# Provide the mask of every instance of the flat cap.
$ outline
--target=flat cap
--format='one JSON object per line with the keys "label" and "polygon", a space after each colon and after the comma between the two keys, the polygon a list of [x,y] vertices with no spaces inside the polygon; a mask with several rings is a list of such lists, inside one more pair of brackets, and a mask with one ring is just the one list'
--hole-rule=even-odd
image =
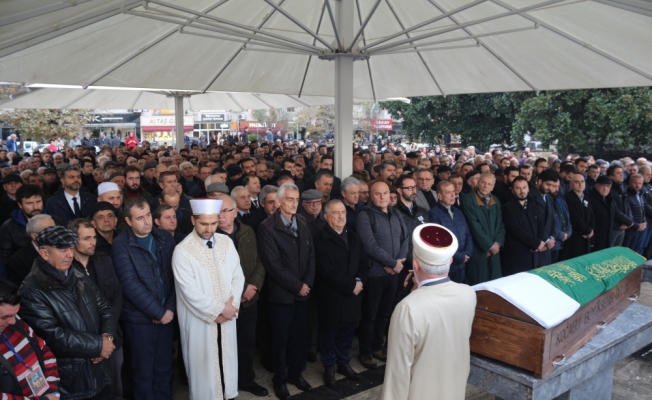
{"label": "flat cap", "polygon": [[74,247],[79,241],[78,235],[70,229],[60,226],[52,226],[44,229],[36,236],[36,241],[39,246],[49,246],[61,249]]}
{"label": "flat cap", "polygon": [[445,165],[439,165],[437,170],[439,174],[440,173],[450,172],[451,173],[455,171],[450,167]]}
{"label": "flat cap", "polygon": [[90,217],[92,220],[97,212],[110,210],[108,211],[113,211],[115,216],[117,214],[115,208],[111,203],[104,201],[99,201],[101,202],[96,202],[91,208],[90,213]]}
{"label": "flat cap", "polygon": [[60,171],[69,168],[71,165],[69,163],[63,162],[65,163],[56,164],[55,167],[57,171]]}
{"label": "flat cap", "polygon": [[109,166],[114,166],[114,167],[116,166],[116,162],[111,160],[109,160],[104,163],[103,168],[107,168]]}
{"label": "flat cap", "polygon": [[611,185],[613,184],[612,179],[607,176],[599,176],[596,181],[596,184],[602,184]]}
{"label": "flat cap", "polygon": [[146,162],[143,168],[143,171],[150,169],[156,168],[158,164],[157,163],[156,161],[149,161],[147,162]]}
{"label": "flat cap", "polygon": [[56,170],[52,168],[45,168],[43,171],[42,175],[52,174],[56,174]]}
{"label": "flat cap", "polygon": [[209,185],[206,189],[207,193],[213,193],[217,192],[229,195],[229,190],[226,184],[215,182]]}
{"label": "flat cap", "polygon": [[464,179],[465,181],[476,175],[480,175],[480,172],[476,170],[471,170],[473,171],[469,171],[464,177]]}
{"label": "flat cap", "polygon": [[2,179],[1,183],[3,184],[12,183],[12,182],[17,183],[23,183],[23,181],[21,177],[18,174],[12,173],[7,175]]}
{"label": "flat cap", "polygon": [[406,154],[406,157],[412,159],[417,159],[421,157],[416,153],[417,152],[412,151]]}
{"label": "flat cap", "polygon": [[323,195],[319,190],[315,189],[309,189],[311,190],[304,191],[301,195],[301,200],[304,201],[310,201],[320,199],[322,199]]}
{"label": "flat cap", "polygon": [[115,172],[111,174],[109,178],[109,182],[110,182],[116,177],[120,177],[118,176],[124,177],[124,174],[121,172]]}

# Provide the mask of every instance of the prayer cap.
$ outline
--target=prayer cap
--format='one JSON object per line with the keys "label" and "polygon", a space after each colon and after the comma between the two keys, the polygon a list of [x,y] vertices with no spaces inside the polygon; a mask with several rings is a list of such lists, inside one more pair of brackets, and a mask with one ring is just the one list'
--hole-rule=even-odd
{"label": "prayer cap", "polygon": [[210,199],[191,199],[190,204],[192,209],[193,215],[207,215],[218,214],[220,213],[223,202],[222,200]]}
{"label": "prayer cap", "polygon": [[60,249],[70,248],[75,246],[79,241],[78,235],[70,229],[59,226],[53,226],[43,229],[36,237],[36,241],[39,246],[49,246]]}
{"label": "prayer cap", "polygon": [[414,257],[423,264],[430,266],[441,266],[448,265],[452,257],[458,249],[458,241],[455,235],[449,229],[437,224],[430,223],[420,225],[415,229],[412,235]]}
{"label": "prayer cap", "polygon": [[97,190],[98,192],[98,196],[100,196],[105,193],[107,192],[114,191],[118,191],[119,193],[119,188],[117,184],[112,182],[104,182],[99,185]]}

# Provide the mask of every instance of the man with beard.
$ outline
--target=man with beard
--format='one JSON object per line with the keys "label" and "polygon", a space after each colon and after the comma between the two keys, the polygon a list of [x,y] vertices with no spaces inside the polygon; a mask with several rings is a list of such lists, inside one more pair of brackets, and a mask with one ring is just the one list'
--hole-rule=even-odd
{"label": "man with beard", "polygon": [[73,219],[78,218],[86,218],[90,215],[90,211],[93,204],[97,202],[96,198],[88,192],[80,191],[81,183],[81,175],[78,169],[71,167],[61,170],[61,183],[64,190],[57,193],[47,202],[46,207],[50,214],[59,218],[64,227]]}
{"label": "man with beard", "polygon": [[261,163],[256,166],[256,175],[260,180],[261,187],[265,187],[268,183],[267,178],[267,171],[268,169],[266,163]]}
{"label": "man with beard", "polygon": [[502,203],[500,204],[505,204],[512,197],[511,186],[514,179],[519,176],[518,168],[510,166],[504,170],[503,179],[501,180],[496,179],[496,184],[492,193]]}
{"label": "man with beard", "polygon": [[23,185],[16,192],[16,201],[19,208],[13,211],[10,218],[0,226],[0,275],[6,277],[5,265],[8,259],[15,253],[29,244],[31,239],[26,230],[26,226],[29,220],[43,211],[43,192],[39,187],[32,185]]}
{"label": "man with beard", "polygon": [[136,197],[142,197],[148,201],[152,199],[152,195],[141,187],[141,173],[140,169],[137,164],[133,164],[126,167],[124,171],[125,180],[124,191],[124,195],[125,199]]}
{"label": "man with beard", "polygon": [[93,177],[93,170],[94,168],[93,161],[87,158],[80,160],[81,172],[82,186],[86,188],[89,192],[94,193],[98,185],[95,181]]}
{"label": "man with beard", "polygon": [[111,255],[111,248],[113,241],[118,234],[116,228],[118,221],[117,211],[111,203],[103,201],[98,201],[91,210],[91,215],[89,216],[90,222],[95,228],[97,233],[96,238],[96,253],[103,253]]}
{"label": "man with beard", "polygon": [[519,176],[512,183],[512,189],[513,197],[502,206],[503,219],[505,226],[505,243],[501,253],[501,263],[503,276],[507,276],[537,268],[541,266],[540,253],[548,250],[546,243],[550,239],[546,236],[544,227],[545,215],[545,210],[538,206],[529,192],[529,183],[525,177]]}
{"label": "man with beard", "polygon": [[[406,232],[408,236],[408,250],[406,260],[402,265],[406,266],[412,265],[412,232],[420,225],[428,222],[428,214],[426,210],[419,206],[416,202],[418,188],[414,179],[409,175],[401,175],[396,181],[396,188],[398,196],[398,200],[395,209],[400,212],[404,223],[406,227]],[[401,283],[405,281],[409,268],[404,268],[398,275],[398,280],[399,284],[397,288],[394,300],[394,305],[398,304],[408,293]]]}
{"label": "man with beard", "polygon": [[370,188],[377,182],[382,182],[386,184],[390,189],[394,188],[394,181],[396,178],[396,170],[397,166],[393,161],[389,160],[385,160],[380,164],[379,169],[379,174],[378,178],[368,183]]}
{"label": "man with beard", "polygon": [[[74,259],[71,266],[86,275],[90,278],[110,305],[115,319],[119,320],[122,310],[123,296],[114,268],[112,260],[109,254],[96,251],[97,235],[93,225],[85,219],[75,219],[69,225],[69,229],[78,235],[79,241],[74,248]],[[121,372],[123,361],[122,335],[119,330],[114,342],[116,347],[109,360],[109,374],[111,378],[110,391],[111,396],[119,398],[122,396],[122,385]]]}
{"label": "man with beard", "polygon": [[565,198],[568,205],[571,223],[573,232],[568,241],[563,248],[561,258],[563,260],[581,256],[589,253],[591,239],[594,235],[595,220],[591,204],[584,194],[585,182],[584,176],[578,173],[574,173],[571,178],[570,183],[571,192],[566,193]]}
{"label": "man with beard", "polygon": [[359,201],[365,205],[369,203],[370,196],[370,192],[368,183],[363,181],[360,181]]}
{"label": "man with beard", "polygon": [[[226,235],[216,234],[223,201],[211,199],[201,200],[191,200],[194,230],[175,248],[172,263],[177,291],[179,295],[178,314],[184,360],[190,384],[190,392],[195,399],[229,399],[238,396],[237,352],[226,349],[237,349],[236,317],[241,304],[245,281],[236,247],[231,239]],[[235,212],[235,207],[230,207],[228,212]]]}
{"label": "man with beard", "polygon": [[[592,251],[599,251],[611,247],[610,245],[614,231],[615,218],[616,214],[616,203],[610,195],[612,183],[611,179],[606,176],[599,176],[595,181],[593,189],[586,195],[592,206],[592,210],[594,214],[595,226],[595,234],[592,242],[593,244]],[[589,169],[589,176],[592,170]]]}
{"label": "man with beard", "polygon": [[559,227],[555,215],[553,201],[547,201],[552,199],[551,192],[555,180],[558,180],[556,172],[546,169],[541,172],[537,177],[537,181],[536,186],[530,183],[530,195],[533,199],[533,205],[539,208],[539,211],[543,213],[544,219],[538,222],[543,225],[545,237],[546,249],[539,253],[539,266],[545,266],[552,263],[552,249],[555,247],[557,238],[560,236]]}

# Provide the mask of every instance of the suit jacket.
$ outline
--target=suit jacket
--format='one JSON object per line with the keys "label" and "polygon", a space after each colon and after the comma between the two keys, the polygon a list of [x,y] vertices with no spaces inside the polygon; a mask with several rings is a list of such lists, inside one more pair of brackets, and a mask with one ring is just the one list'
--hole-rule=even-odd
{"label": "suit jacket", "polygon": [[573,233],[564,245],[560,259],[563,260],[573,258],[590,253],[590,242],[592,241],[581,236],[590,234],[595,228],[594,213],[589,199],[586,195],[583,201],[578,197],[576,193],[571,190],[565,196],[566,201],[569,209],[570,221],[572,225]]}
{"label": "suit jacket", "polygon": [[[422,190],[417,188],[417,197],[415,201],[417,205],[426,211],[426,214],[431,209],[427,200]],[[436,190],[431,190],[431,192],[436,200],[437,200],[437,195],[435,191]]]}
{"label": "suit jacket", "polygon": [[[470,370],[470,353],[469,340],[475,312],[476,298],[474,290],[468,286],[448,281],[432,286],[422,286],[403,299],[396,307],[392,315],[388,338],[388,355],[382,395],[382,400],[465,399],[466,385]],[[431,321],[440,321],[436,325]],[[438,371],[436,375],[431,372]]]}
{"label": "suit jacket", "polygon": [[505,244],[500,253],[503,276],[513,275],[519,272],[524,272],[541,266],[540,253],[532,251],[537,249],[541,242],[545,242],[548,238],[545,232],[545,210],[536,204],[532,196],[528,194],[527,201],[527,206],[525,210],[518,199],[513,196],[509,201],[502,206],[502,213],[505,226]]}
{"label": "suit jacket", "polygon": [[361,304],[362,292],[357,295],[352,294],[356,284],[356,277],[365,285],[369,266],[367,257],[361,242],[356,233],[347,229],[342,235],[346,235],[346,241],[329,226],[327,226],[315,235],[315,248],[316,270],[318,286],[317,293],[319,300],[319,323],[324,327],[337,328],[343,325],[355,324],[361,320]]}
{"label": "suit jacket", "polygon": [[280,210],[277,210],[258,227],[258,239],[259,253],[266,271],[266,278],[270,303],[285,304],[291,304],[297,301],[307,301],[310,296],[298,296],[304,283],[312,288],[315,276],[315,257],[313,239],[305,219],[302,215],[295,214],[298,231],[298,237],[294,236],[290,229],[286,227],[281,218]]}
{"label": "suit jacket", "polygon": [[[46,207],[50,215],[58,217],[61,221],[61,226],[67,226],[69,222],[75,218],[74,213],[69,204],[65,196],[65,191],[61,190],[47,201]],[[81,189],[78,193],[80,207],[82,218],[86,218],[90,216],[92,206],[97,202],[97,197]]]}

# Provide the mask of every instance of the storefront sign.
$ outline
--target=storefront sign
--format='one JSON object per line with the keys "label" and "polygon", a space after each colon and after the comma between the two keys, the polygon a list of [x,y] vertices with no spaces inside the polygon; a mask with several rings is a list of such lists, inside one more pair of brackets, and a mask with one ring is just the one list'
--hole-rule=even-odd
{"label": "storefront sign", "polygon": [[[143,132],[170,131],[174,130],[176,127],[176,121],[175,116],[152,116],[150,117],[141,117],[141,128]],[[184,126],[184,131],[193,131],[194,120],[193,116],[183,116]]]}
{"label": "storefront sign", "polygon": [[219,122],[226,121],[226,114],[218,113],[202,113],[201,116],[201,122]]}
{"label": "storefront sign", "polygon": [[372,122],[372,130],[392,130],[393,128],[393,120],[391,119],[373,119]]}

